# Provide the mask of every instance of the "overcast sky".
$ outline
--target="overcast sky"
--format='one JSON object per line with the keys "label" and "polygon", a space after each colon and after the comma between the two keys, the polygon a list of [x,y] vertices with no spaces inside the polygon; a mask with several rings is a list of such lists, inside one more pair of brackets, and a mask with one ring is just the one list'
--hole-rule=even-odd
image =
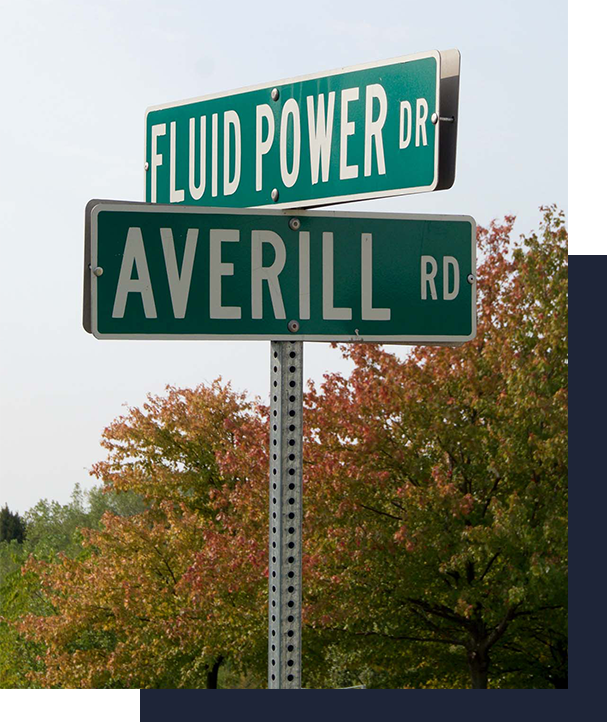
{"label": "overcast sky", "polygon": [[[84,207],[90,198],[143,201],[144,113],[149,106],[429,50],[459,48],[462,58],[456,183],[451,190],[352,204],[352,210],[472,215],[481,226],[507,214],[517,214],[517,234],[538,227],[540,205],[554,202],[567,211],[567,3],[562,0],[390,2],[316,1],[282,4],[123,0],[99,2],[24,0],[3,6],[0,34],[0,66],[3,70],[1,129],[0,214],[2,233],[0,412],[0,502],[22,513],[43,497],[66,503],[76,482],[92,485],[87,469],[104,455],[98,441],[104,427],[128,406],[140,406],[148,392],[161,393],[166,385],[192,386],[221,377],[267,400],[269,377],[269,342],[98,341],[81,327]],[[318,381],[324,372],[348,369],[338,353],[324,344],[306,344],[304,374]]]}

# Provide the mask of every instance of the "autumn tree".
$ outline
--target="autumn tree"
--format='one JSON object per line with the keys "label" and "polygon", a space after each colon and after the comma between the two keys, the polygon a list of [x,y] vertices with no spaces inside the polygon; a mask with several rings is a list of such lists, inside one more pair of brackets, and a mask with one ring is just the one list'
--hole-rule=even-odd
{"label": "autumn tree", "polygon": [[[541,233],[512,244],[512,218],[478,231],[483,261],[478,269],[479,337],[459,349],[419,347],[403,360],[374,345],[352,345],[341,350],[355,365],[349,377],[331,374],[307,395],[304,482],[304,685],[322,688],[362,682],[375,687],[556,686],[566,685],[566,232],[561,214],[546,208]],[[96,526],[81,531],[80,554],[31,558],[23,576],[39,586],[45,607],[21,616],[18,633],[41,649],[33,683],[54,687],[215,687],[227,666],[265,687],[267,628],[267,410],[218,381],[192,390],[172,388],[118,418],[102,435],[108,458],[92,467],[107,493],[141,495],[145,506],[129,517],[108,510]]]}
{"label": "autumn tree", "polygon": [[460,348],[418,347],[403,360],[377,346],[353,345],[341,349],[355,366],[349,378],[330,373],[320,390],[312,389],[308,399],[308,460],[305,487],[307,553],[304,572],[310,649],[325,647],[336,661],[326,660],[323,675],[335,668],[349,669],[379,686],[466,686],[533,686],[566,686],[567,500],[567,236],[562,215],[553,208],[546,208],[540,233],[512,243],[513,217],[479,230],[478,241],[483,260],[478,269],[478,338]]}
{"label": "autumn tree", "polygon": [[28,639],[45,644],[44,669],[33,676],[44,687],[217,687],[220,667],[228,663],[235,671],[264,668],[266,648],[265,609],[267,602],[266,429],[261,409],[220,382],[190,390],[169,387],[165,396],[149,396],[142,409],[131,409],[105,430],[102,443],[109,457],[92,468],[108,492],[142,494],[148,508],[128,518],[105,512],[98,530],[82,530],[84,554],[81,558],[64,557],[54,562],[30,560],[25,570],[40,579],[45,598],[53,606],[53,614],[24,616],[19,628]]}
{"label": "autumn tree", "polygon": [[87,553],[82,545],[84,528],[97,528],[104,513],[109,511],[118,516],[128,516],[141,512],[146,506],[140,496],[133,492],[117,494],[103,491],[97,487],[84,491],[77,483],[67,504],[42,499],[24,514],[23,522],[27,529],[27,536],[23,541],[6,540],[0,541],[0,688],[15,688],[37,686],[29,673],[40,672],[43,668],[40,658],[44,651],[44,644],[39,641],[31,641],[19,632],[17,621],[27,615],[45,616],[54,613],[54,609],[43,593],[38,575],[23,569],[28,557],[54,564],[60,556],[70,558],[83,558]]}

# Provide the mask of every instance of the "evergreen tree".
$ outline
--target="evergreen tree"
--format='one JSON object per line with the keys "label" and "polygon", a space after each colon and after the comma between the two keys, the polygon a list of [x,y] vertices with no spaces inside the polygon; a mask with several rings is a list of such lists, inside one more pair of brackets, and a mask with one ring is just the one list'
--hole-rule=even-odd
{"label": "evergreen tree", "polygon": [[26,531],[25,522],[16,511],[15,513],[10,511],[6,503],[0,511],[0,541],[8,541],[15,540],[20,543],[24,542]]}

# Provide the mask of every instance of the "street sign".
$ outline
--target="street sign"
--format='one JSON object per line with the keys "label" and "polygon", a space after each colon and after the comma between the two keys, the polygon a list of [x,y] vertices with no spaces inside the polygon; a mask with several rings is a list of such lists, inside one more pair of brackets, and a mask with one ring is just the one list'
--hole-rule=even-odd
{"label": "street sign", "polygon": [[475,221],[467,216],[382,214],[206,208],[93,200],[87,205],[84,328],[99,339],[249,339],[458,345],[475,337],[476,330]]}
{"label": "street sign", "polygon": [[145,200],[149,202],[222,207],[307,207],[449,188],[454,181],[460,56],[457,50],[428,52],[326,72],[149,108],[146,114],[145,145]]}

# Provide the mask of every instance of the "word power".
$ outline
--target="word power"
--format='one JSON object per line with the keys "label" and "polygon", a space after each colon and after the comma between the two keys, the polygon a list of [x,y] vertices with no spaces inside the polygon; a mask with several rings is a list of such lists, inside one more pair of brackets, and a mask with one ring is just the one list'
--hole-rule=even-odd
{"label": "word power", "polygon": [[146,114],[145,197],[148,202],[209,206],[246,207],[302,207],[385,196],[435,190],[439,183],[439,158],[441,53],[437,51],[336,71],[150,108]]}

